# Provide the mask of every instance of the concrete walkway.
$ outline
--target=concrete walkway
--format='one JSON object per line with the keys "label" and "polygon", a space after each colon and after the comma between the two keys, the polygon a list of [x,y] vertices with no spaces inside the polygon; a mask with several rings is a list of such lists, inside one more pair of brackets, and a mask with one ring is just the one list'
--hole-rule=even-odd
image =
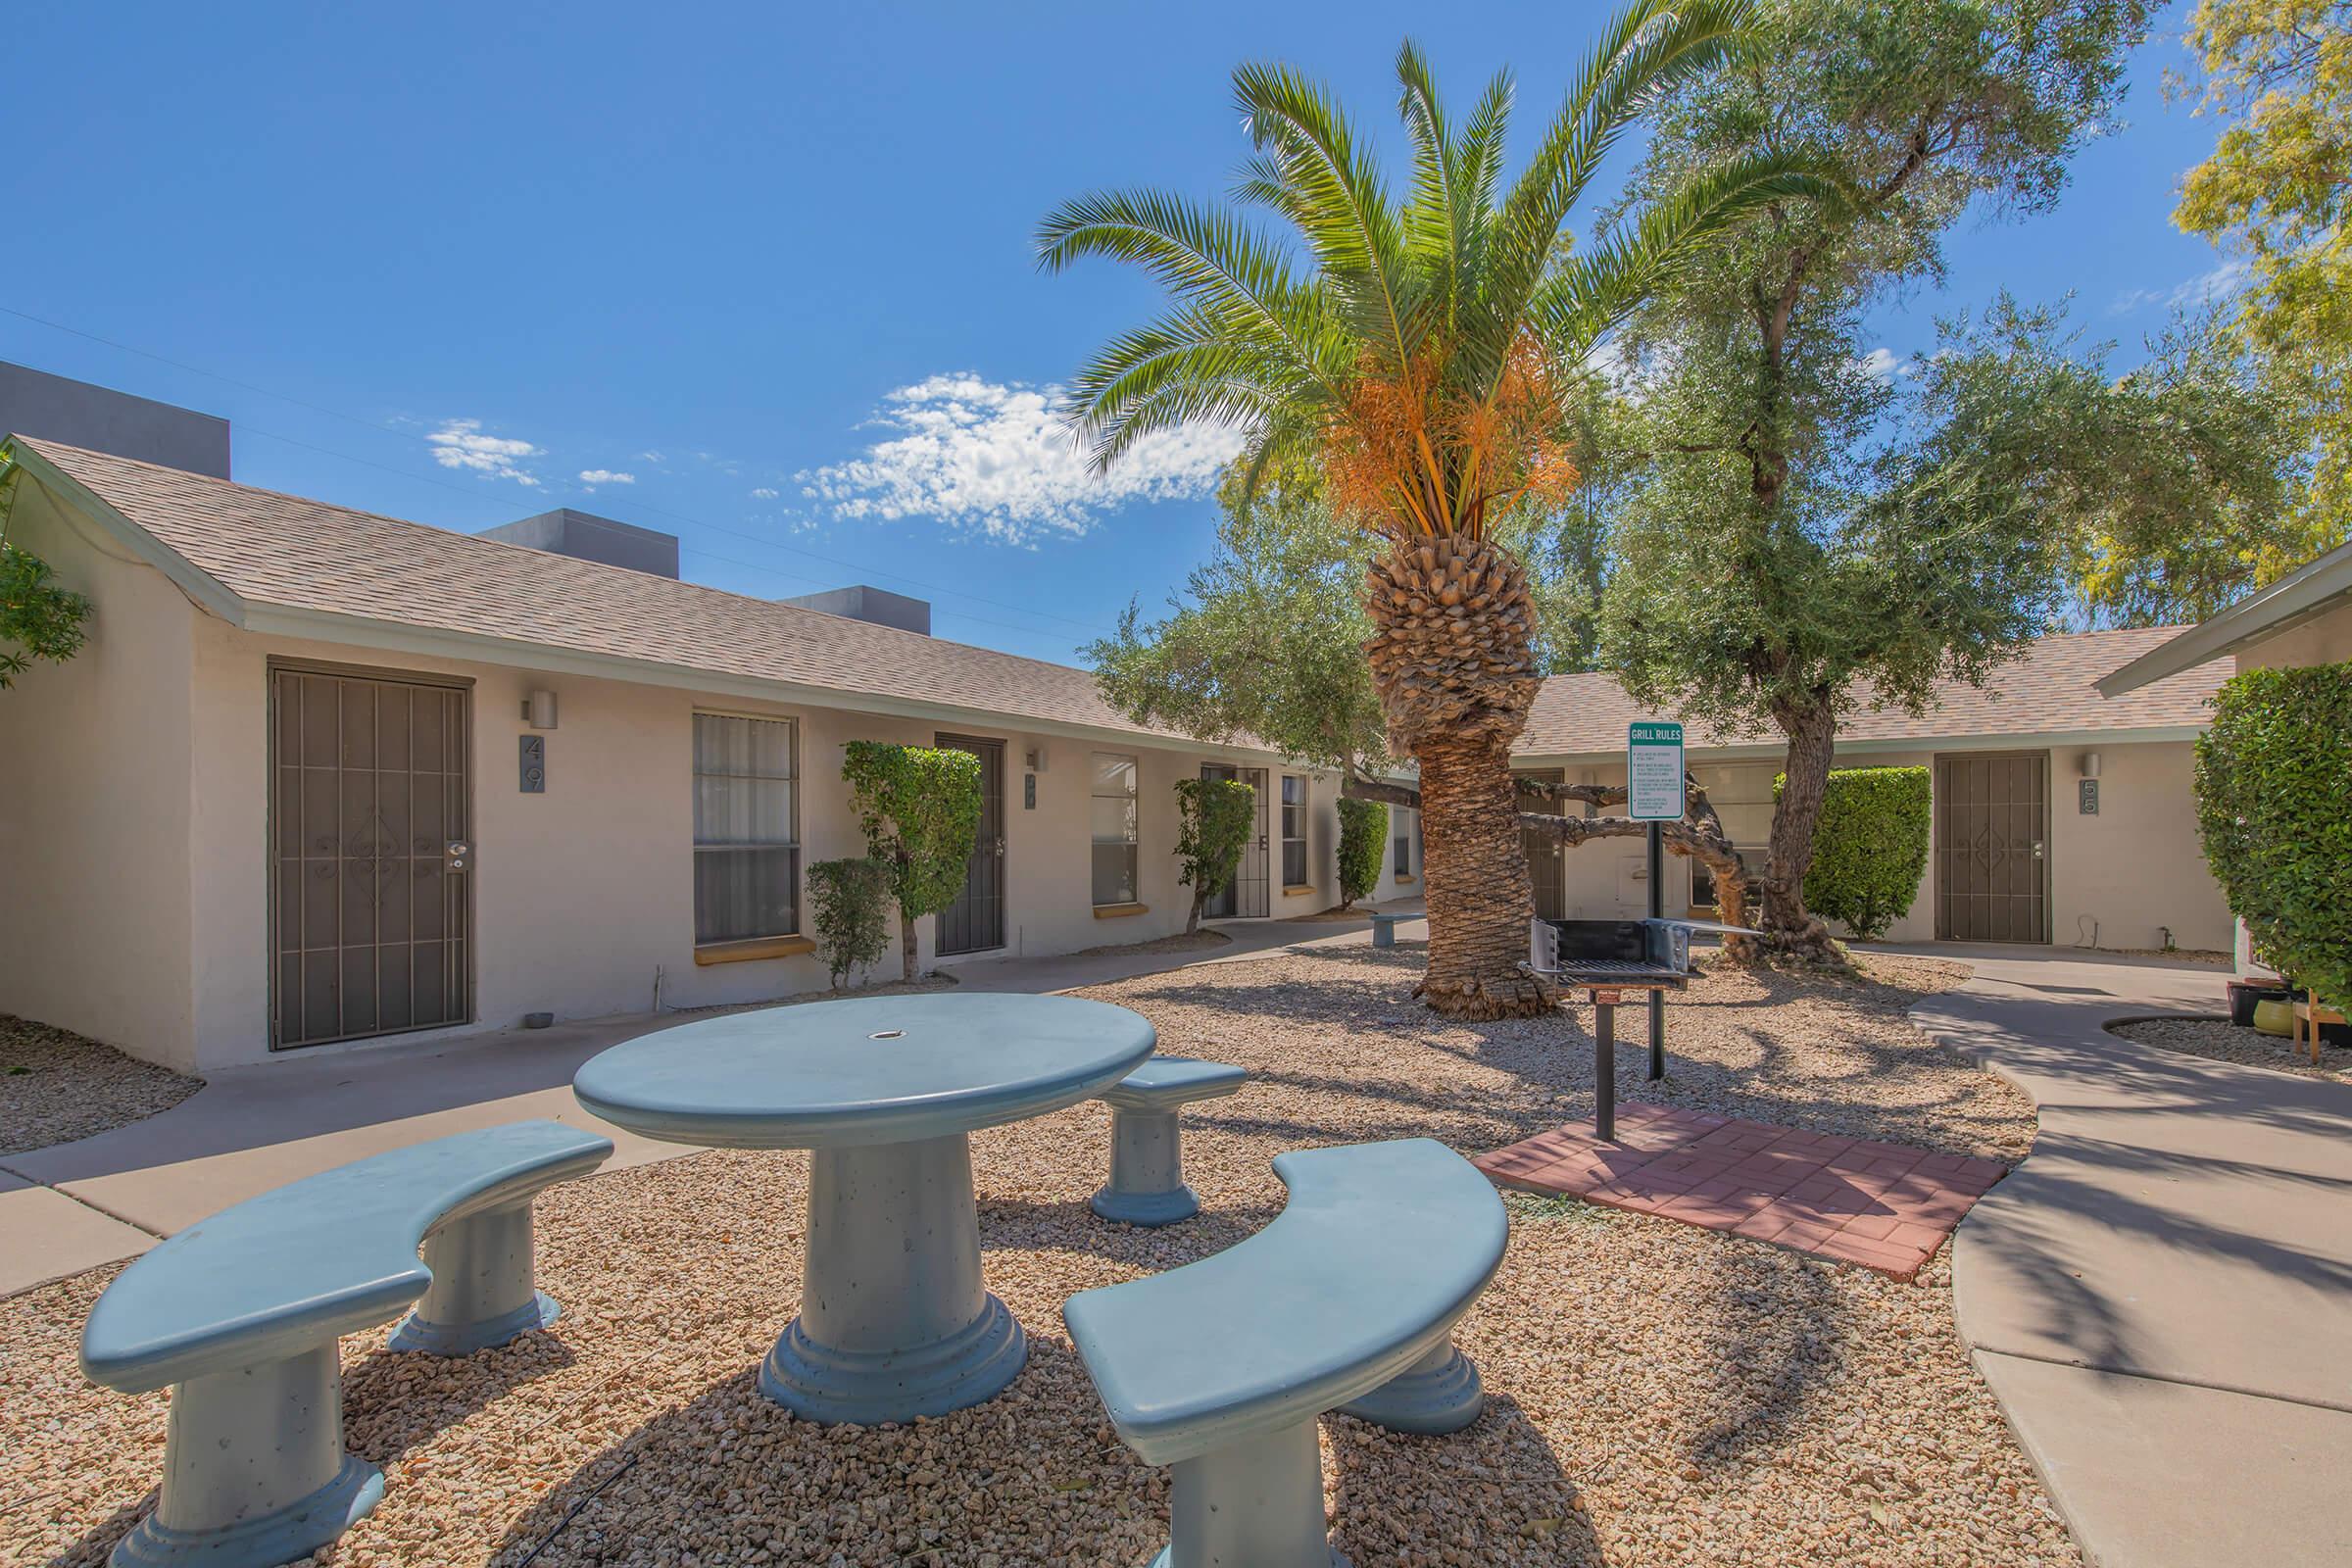
{"label": "concrete walkway", "polygon": [[2151,1012],[2219,1011],[2224,974],[2212,968],[2109,959],[2065,950],[1939,950],[1975,964],[1977,979],[1912,1009],[1919,1026],[2018,1083],[2039,1105],[2039,1133],[2030,1159],[1977,1206],[1956,1234],[1954,1267],[1959,1329],[2089,1559],[2103,1568],[2352,1563],[2352,1088],[2134,1045],[2103,1030],[2107,1020]]}
{"label": "concrete walkway", "polygon": [[[612,1136],[618,1148],[608,1169],[680,1156],[693,1150],[645,1140],[593,1119],[576,1104],[568,1085],[580,1064],[611,1045],[692,1020],[694,1014],[651,1013],[564,1023],[544,1031],[510,1030],[311,1052],[218,1074],[193,1096],[161,1114],[77,1142],[0,1156],[0,1297],[131,1255],[222,1207],[320,1170],[439,1136],[532,1117],[552,1118]],[[1234,941],[1219,949],[985,960],[948,966],[961,984],[976,991],[1040,993],[1103,983],[1208,962],[1234,961],[1294,945],[1368,942],[1368,923],[1259,920],[1222,927]]]}

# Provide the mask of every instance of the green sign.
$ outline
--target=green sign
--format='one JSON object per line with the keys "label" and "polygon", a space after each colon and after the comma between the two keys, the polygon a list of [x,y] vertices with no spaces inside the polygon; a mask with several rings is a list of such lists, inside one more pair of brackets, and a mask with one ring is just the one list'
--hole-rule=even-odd
{"label": "green sign", "polygon": [[1684,726],[1680,721],[1648,720],[1630,724],[1627,757],[1629,814],[1637,820],[1676,820],[1686,815]]}

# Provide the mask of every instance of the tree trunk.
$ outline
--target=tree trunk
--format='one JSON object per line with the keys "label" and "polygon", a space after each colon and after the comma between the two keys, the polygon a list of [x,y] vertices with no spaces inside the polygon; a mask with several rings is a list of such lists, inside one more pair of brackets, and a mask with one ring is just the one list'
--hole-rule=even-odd
{"label": "tree trunk", "polygon": [[1813,842],[1834,759],[1837,727],[1835,708],[1823,697],[1806,702],[1776,703],[1772,716],[1788,738],[1782,790],[1772,821],[1759,922],[1767,950],[1818,961],[1842,961],[1841,954],[1825,924],[1805,907],[1802,887],[1813,854]]}
{"label": "tree trunk", "polygon": [[1523,1016],[1546,1010],[1550,1004],[1540,983],[1520,969],[1528,954],[1528,927],[1534,906],[1507,750],[1476,742],[1426,741],[1415,753],[1421,776],[1424,896],[1429,918],[1430,956],[1422,991],[1433,1007],[1450,1017],[1474,1019]]}
{"label": "tree trunk", "polygon": [[910,983],[918,978],[917,935],[913,914],[902,905],[899,910],[901,929],[901,944],[904,980]]}
{"label": "tree trunk", "polygon": [[1376,559],[1366,573],[1366,606],[1376,633],[1365,647],[1392,744],[1409,752],[1419,764],[1430,956],[1422,992],[1436,1011],[1472,1020],[1537,1014],[1552,1004],[1543,987],[1521,969],[1534,901],[1519,827],[1508,747],[1524,728],[1540,680],[1533,658],[1534,608],[1521,567],[1507,553],[1481,539],[1449,536],[1399,543]]}
{"label": "tree trunk", "polygon": [[1188,937],[1198,934],[1205,895],[1197,883],[1192,892],[1185,934]]}

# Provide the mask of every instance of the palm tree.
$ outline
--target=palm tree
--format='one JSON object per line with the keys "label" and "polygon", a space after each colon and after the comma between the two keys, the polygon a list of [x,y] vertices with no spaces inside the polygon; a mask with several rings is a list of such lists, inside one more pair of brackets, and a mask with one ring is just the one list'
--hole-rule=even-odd
{"label": "palm tree", "polygon": [[1110,341],[1074,381],[1070,418],[1102,469],[1151,432],[1200,419],[1229,421],[1247,432],[1245,479],[1300,459],[1318,470],[1337,510],[1388,542],[1367,573],[1368,654],[1392,747],[1419,763],[1431,944],[1424,995],[1444,1014],[1476,1018],[1525,1014],[1549,1004],[1520,968],[1532,900],[1508,758],[1540,681],[1530,649],[1535,615],[1522,566],[1489,533],[1510,508],[1553,504],[1577,482],[1562,437],[1564,394],[1603,336],[1701,242],[1761,206],[1820,194],[1820,181],[1789,160],[1756,159],[1722,168],[1645,208],[1582,253],[1570,250],[1567,222],[1604,155],[1650,99],[1743,49],[1754,0],[1638,0],[1609,24],[1527,169],[1500,193],[1512,81],[1498,74],[1458,129],[1447,121],[1424,56],[1408,41],[1396,61],[1413,175],[1400,205],[1329,93],[1285,67],[1249,65],[1234,73],[1235,93],[1255,150],[1234,191],[1239,205],[1270,212],[1295,230],[1304,265],[1234,212],[1149,190],[1088,195],[1051,214],[1039,232],[1040,265],[1054,271],[1098,255],[1145,267],[1174,297],[1167,316]]}

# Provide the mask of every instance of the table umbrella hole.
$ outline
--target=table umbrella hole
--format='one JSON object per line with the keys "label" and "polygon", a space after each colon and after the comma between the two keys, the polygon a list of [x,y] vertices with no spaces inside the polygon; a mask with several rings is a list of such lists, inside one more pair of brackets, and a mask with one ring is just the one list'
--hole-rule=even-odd
{"label": "table umbrella hole", "polygon": [[870,1033],[867,1038],[875,1040],[895,1040],[903,1037],[905,1031],[898,1029],[887,1029]]}

